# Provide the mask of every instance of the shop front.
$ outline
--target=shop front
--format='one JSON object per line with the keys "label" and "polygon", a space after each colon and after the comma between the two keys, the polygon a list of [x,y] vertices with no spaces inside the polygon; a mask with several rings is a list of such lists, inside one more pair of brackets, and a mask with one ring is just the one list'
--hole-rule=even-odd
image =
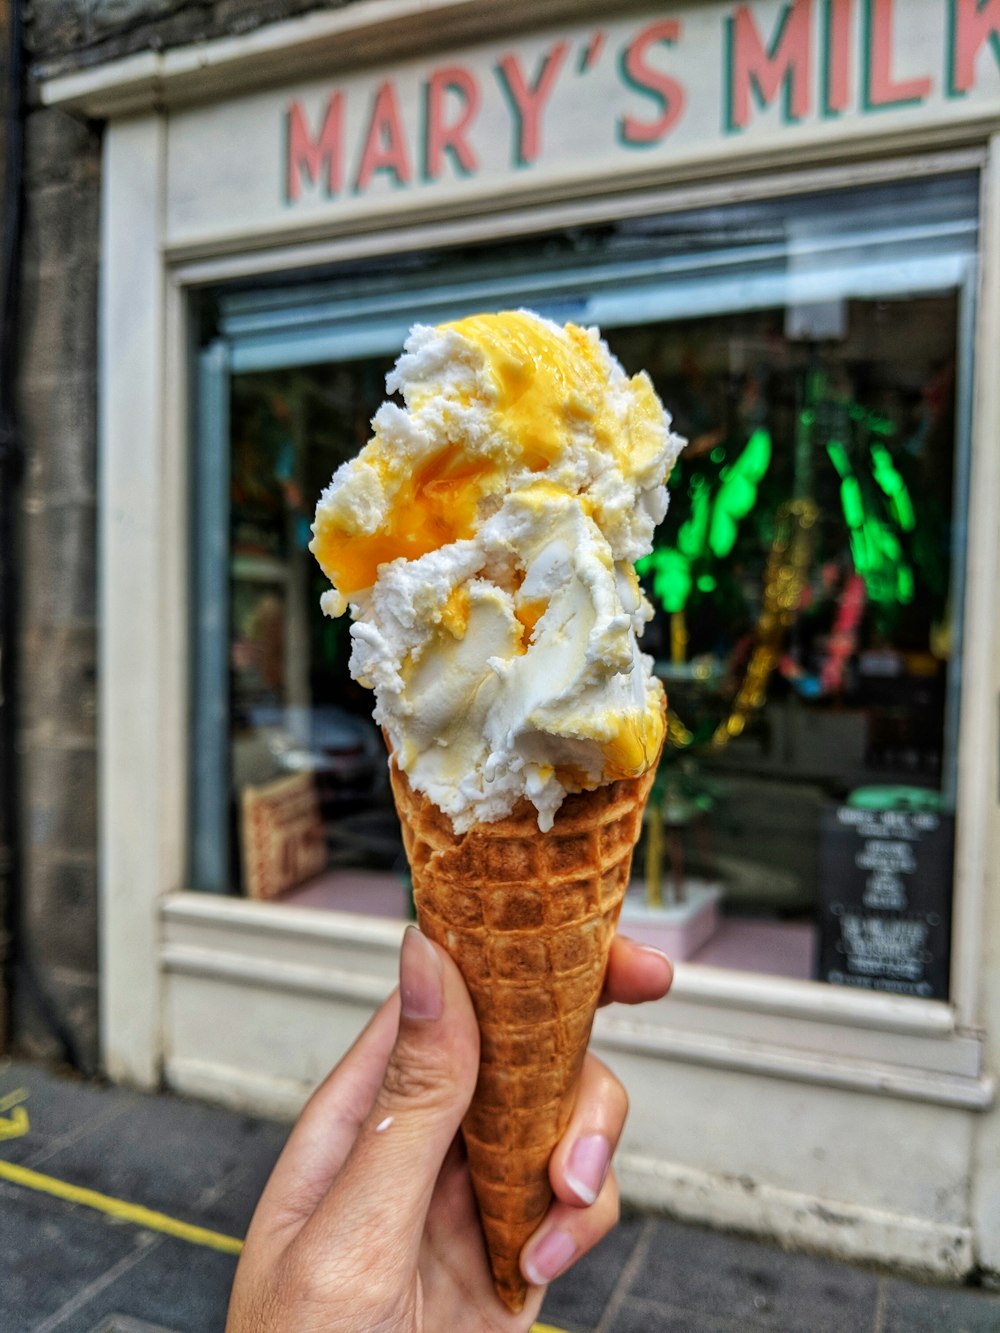
{"label": "shop front", "polygon": [[48,82],[45,100],[104,119],[101,329],[101,803],[103,1050],[112,1077],[291,1113],[391,987],[410,891],[370,697],[350,678],[348,629],[318,611],[324,581],[306,547],[315,499],[338,465],[359,450],[409,326],[518,306],[600,329],[628,372],[646,368],[688,445],[671,480],[671,508],[640,571],[655,613],[645,640],[670,698],[668,742],[637,857],[625,928],[678,958],[674,993],[640,1012],[600,1015],[594,1042],[627,1083],[634,1107],[619,1159],[625,1195],[686,1217],[780,1235],[790,1242],[952,1275],[1000,1267],[1000,1126],[992,1082],[1000,1037],[997,748],[1000,414],[994,355],[1000,326],[1000,7],[969,0],[695,3],[658,9],[425,3],[354,4],[234,39],[132,58]]}

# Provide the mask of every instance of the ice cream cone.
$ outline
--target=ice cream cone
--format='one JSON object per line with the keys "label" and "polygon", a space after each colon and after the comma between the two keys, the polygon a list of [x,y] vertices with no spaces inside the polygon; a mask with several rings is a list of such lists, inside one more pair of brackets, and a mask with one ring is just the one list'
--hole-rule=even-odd
{"label": "ice cream cone", "polygon": [[566,797],[549,832],[539,831],[535,806],[522,799],[508,817],[455,834],[449,817],[410,784],[392,757],[390,764],[392,786],[412,875],[416,910],[422,931],[444,947],[459,966],[471,995],[481,1031],[481,1066],[474,1098],[463,1124],[463,1133],[496,1289],[511,1311],[521,1310],[528,1290],[519,1268],[519,1252],[545,1216],[551,1200],[547,1163],[569,1120],[646,803],[656,770]]}

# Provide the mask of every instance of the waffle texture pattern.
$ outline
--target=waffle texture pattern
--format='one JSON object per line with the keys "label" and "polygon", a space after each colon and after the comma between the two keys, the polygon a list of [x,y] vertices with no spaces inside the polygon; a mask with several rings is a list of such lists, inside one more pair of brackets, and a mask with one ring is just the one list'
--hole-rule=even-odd
{"label": "waffle texture pattern", "polygon": [[477,1087],[462,1129],[497,1292],[513,1311],[522,1307],[528,1290],[517,1263],[521,1248],[543,1220],[551,1200],[547,1161],[569,1120],[646,803],[656,770],[566,798],[548,832],[538,830],[536,809],[524,800],[504,819],[455,835],[449,817],[410,784],[392,759],[389,770],[412,875],[416,910],[422,931],[444,947],[459,966],[471,995],[481,1031],[481,1065]]}

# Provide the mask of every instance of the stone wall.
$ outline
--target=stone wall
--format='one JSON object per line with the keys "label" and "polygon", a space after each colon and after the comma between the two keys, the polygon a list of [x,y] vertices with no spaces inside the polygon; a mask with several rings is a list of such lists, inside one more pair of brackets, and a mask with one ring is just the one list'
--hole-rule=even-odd
{"label": "stone wall", "polygon": [[239,34],[310,10],[340,8],[349,0],[204,0],[27,0],[28,44],[35,61],[37,74],[51,74],[145,50],[161,50],[213,37]]}
{"label": "stone wall", "polygon": [[[4,1048],[10,1027],[7,999],[9,994],[12,942],[9,926],[9,912],[13,895],[12,880],[14,872],[13,848],[15,833],[10,821],[9,806],[11,792],[8,673],[12,659],[6,640],[9,599],[14,591],[15,571],[6,553],[4,533],[13,516],[8,494],[14,483],[12,479],[14,442],[0,435],[0,1052]],[[11,0],[0,0],[0,202],[6,202],[6,191],[10,174],[8,128],[10,113],[11,83],[2,73],[8,69],[12,38],[13,10]],[[5,381],[0,386],[0,431],[8,430],[10,405],[6,397],[7,385]],[[5,337],[3,330],[8,316],[5,304],[0,310],[0,340]],[[0,375],[6,375],[6,348],[0,345]],[[0,302],[5,302],[5,277],[0,277]]]}
{"label": "stone wall", "polygon": [[96,593],[96,308],[98,256],[100,134],[97,129],[56,110],[32,110],[26,121],[24,234],[20,310],[18,411],[26,464],[21,486],[20,543],[20,720],[19,736],[21,848],[19,958],[14,1014],[18,1044],[34,1055],[67,1056],[89,1070],[97,1060]]}
{"label": "stone wall", "polygon": [[96,372],[101,126],[40,105],[36,87],[41,78],[145,50],[160,50],[206,38],[239,33],[324,5],[312,0],[26,0],[24,15],[28,66],[24,245],[17,398],[27,467],[21,494],[19,576],[20,609],[19,779],[22,857],[19,880],[18,981],[14,996],[14,1036],[19,1048],[40,1058],[68,1058],[88,1071],[98,1063],[97,794]]}

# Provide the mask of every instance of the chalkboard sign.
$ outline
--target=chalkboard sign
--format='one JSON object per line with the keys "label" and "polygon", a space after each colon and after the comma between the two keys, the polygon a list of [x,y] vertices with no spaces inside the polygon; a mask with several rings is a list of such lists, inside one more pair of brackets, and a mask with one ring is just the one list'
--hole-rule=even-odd
{"label": "chalkboard sign", "polygon": [[935,812],[865,809],[843,806],[823,811],[821,829],[819,978],[833,984],[933,998],[948,998],[954,834],[954,817]]}

